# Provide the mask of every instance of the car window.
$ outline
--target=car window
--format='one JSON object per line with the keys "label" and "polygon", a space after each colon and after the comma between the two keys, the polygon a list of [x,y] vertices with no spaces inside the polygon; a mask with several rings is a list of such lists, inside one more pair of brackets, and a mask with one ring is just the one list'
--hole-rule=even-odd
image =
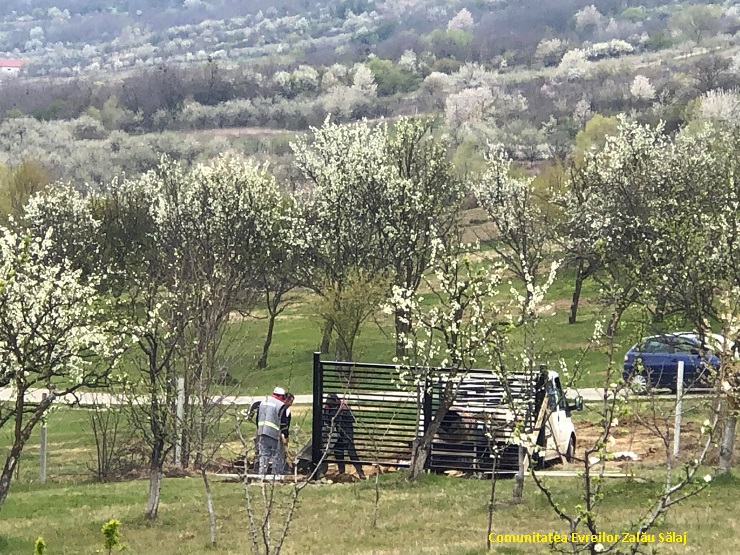
{"label": "car window", "polygon": [[553,412],[557,410],[559,402],[559,394],[558,389],[552,379],[547,382],[547,392],[548,408],[548,412]]}
{"label": "car window", "polygon": [[561,384],[559,378],[555,378],[555,384],[559,399],[559,405],[561,409],[566,410],[567,408],[567,404],[564,392],[563,392]]}
{"label": "car window", "polygon": [[657,338],[652,339],[648,339],[642,346],[640,350],[645,353],[670,353],[674,350],[662,340]]}
{"label": "car window", "polygon": [[690,353],[691,351],[695,351],[700,350],[699,344],[686,339],[680,339],[676,341],[674,346],[675,352],[680,353]]}

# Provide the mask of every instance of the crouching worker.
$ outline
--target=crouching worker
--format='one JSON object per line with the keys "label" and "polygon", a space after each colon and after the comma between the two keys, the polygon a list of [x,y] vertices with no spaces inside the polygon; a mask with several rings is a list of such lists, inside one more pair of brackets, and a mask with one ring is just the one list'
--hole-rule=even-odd
{"label": "crouching worker", "polygon": [[273,474],[278,474],[282,472],[285,465],[283,458],[284,451],[281,444],[281,414],[286,394],[284,389],[277,387],[273,391],[272,395],[260,403],[257,424],[258,449],[259,453],[259,473],[265,476],[270,468]]}

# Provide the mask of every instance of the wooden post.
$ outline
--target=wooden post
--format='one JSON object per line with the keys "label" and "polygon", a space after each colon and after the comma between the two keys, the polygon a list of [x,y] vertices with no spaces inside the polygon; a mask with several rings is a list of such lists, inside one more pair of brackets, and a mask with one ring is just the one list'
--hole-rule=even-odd
{"label": "wooden post", "polygon": [[680,448],[680,437],[682,414],[683,381],[684,379],[684,361],[678,361],[676,392],[676,407],[674,429],[674,439],[673,454],[674,458],[678,456]]}
{"label": "wooden post", "polygon": [[[45,484],[47,477],[47,424],[45,420],[42,423],[40,433],[40,448],[39,461],[40,465],[39,476],[39,480],[41,484]],[[47,393],[42,393],[42,402],[46,400],[48,396]]]}
{"label": "wooden post", "polygon": [[323,381],[321,361],[321,352],[315,352],[313,358],[313,403],[312,426],[312,468],[315,469],[321,459],[324,447],[323,442],[322,424],[323,410]]}
{"label": "wooden post", "polygon": [[174,452],[175,464],[176,468],[182,468],[181,452],[182,450],[182,439],[184,427],[183,418],[184,420],[184,378],[177,378],[176,423],[176,439]]}

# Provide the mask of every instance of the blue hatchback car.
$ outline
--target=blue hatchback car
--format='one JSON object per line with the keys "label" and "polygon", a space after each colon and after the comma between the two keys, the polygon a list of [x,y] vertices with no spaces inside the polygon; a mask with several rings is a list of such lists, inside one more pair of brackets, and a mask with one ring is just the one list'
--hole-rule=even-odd
{"label": "blue hatchback car", "polygon": [[677,332],[652,336],[633,346],[626,354],[623,367],[623,379],[636,391],[644,391],[650,388],[668,388],[675,393],[677,386],[678,362],[684,361],[684,388],[709,386],[710,370],[719,368],[719,358],[716,353],[722,348],[723,337],[713,334],[705,338],[704,345],[698,334],[691,332]]}

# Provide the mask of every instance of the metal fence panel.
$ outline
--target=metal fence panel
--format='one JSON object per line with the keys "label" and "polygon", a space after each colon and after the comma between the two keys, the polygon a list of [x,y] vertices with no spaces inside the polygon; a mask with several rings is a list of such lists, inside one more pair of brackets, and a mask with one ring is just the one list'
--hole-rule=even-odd
{"label": "metal fence panel", "polygon": [[[447,381],[445,369],[432,369],[433,383],[417,392],[397,388],[398,368],[394,365],[328,361],[321,361],[319,353],[315,353],[312,446],[312,463],[354,464],[409,467],[413,442],[427,430],[440,403]],[[515,425],[518,421],[523,432],[532,433],[535,417],[535,383],[530,373],[511,373],[504,382],[491,371],[475,370],[450,386],[458,389],[457,396],[434,439],[428,465],[431,470],[489,471],[493,468],[494,452],[498,453],[497,469],[501,472],[516,470],[518,461],[518,447],[511,445]]]}

